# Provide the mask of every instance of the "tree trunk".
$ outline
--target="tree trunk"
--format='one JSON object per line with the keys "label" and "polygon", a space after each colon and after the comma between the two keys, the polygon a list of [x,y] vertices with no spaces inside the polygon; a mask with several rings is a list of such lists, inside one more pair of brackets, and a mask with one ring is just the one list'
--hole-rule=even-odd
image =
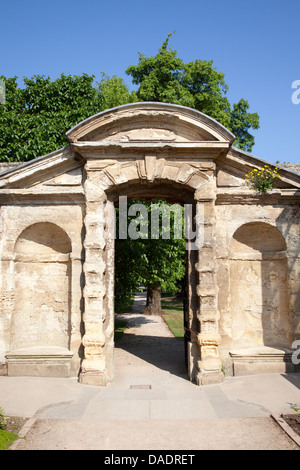
{"label": "tree trunk", "polygon": [[163,312],[161,308],[161,287],[157,285],[155,286],[148,286],[147,289],[147,296],[146,307],[144,311],[145,316],[146,315],[161,315]]}

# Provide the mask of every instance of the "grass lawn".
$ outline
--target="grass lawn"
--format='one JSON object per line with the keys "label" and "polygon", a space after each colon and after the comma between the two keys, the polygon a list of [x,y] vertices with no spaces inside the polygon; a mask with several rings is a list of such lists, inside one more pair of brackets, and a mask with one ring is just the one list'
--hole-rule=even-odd
{"label": "grass lawn", "polygon": [[6,431],[7,430],[0,430],[0,450],[6,450],[18,437],[18,435],[14,433]]}
{"label": "grass lawn", "polygon": [[11,444],[17,439],[19,438],[19,432],[26,422],[28,418],[18,417],[5,417],[2,408],[0,408],[0,450],[4,450],[8,449]]}
{"label": "grass lawn", "polygon": [[162,298],[161,304],[163,312],[166,312],[162,316],[164,320],[174,335],[178,339],[183,340],[184,336],[183,315],[183,301],[179,298],[173,298],[170,301],[169,298]]}
{"label": "grass lawn", "polygon": [[[164,320],[176,338],[182,341],[184,337],[183,314],[183,303],[182,299],[178,298],[171,298],[162,298],[161,304],[163,312],[166,312],[162,316]],[[117,341],[121,339],[127,324],[126,319],[120,318],[118,314],[115,314],[115,327],[114,340]]]}

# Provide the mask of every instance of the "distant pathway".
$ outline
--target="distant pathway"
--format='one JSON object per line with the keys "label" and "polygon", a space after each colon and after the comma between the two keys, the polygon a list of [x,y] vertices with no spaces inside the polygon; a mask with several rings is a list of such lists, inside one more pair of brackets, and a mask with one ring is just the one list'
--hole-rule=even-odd
{"label": "distant pathway", "polygon": [[183,342],[176,339],[166,324],[161,316],[143,315],[146,302],[146,292],[140,292],[136,294],[131,314],[130,312],[119,316],[127,320],[127,327],[121,340],[116,342],[115,355],[115,378],[126,375],[138,378],[138,376],[145,378],[149,375],[153,377],[153,374],[165,375],[170,374],[181,377],[187,377],[184,361],[184,346]]}
{"label": "distant pathway", "polygon": [[144,291],[135,293],[134,301],[132,306],[131,313],[143,313],[144,310],[146,306],[147,292],[145,289]]}

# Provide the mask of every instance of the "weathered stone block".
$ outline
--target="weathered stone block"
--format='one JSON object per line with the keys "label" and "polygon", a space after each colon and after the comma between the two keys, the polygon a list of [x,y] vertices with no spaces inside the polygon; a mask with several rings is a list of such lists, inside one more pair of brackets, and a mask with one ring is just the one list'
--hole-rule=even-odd
{"label": "weathered stone block", "polygon": [[242,348],[238,350],[230,351],[230,355],[233,361],[233,373],[235,376],[244,375],[278,373],[295,372],[295,367],[291,360],[292,351],[287,349],[264,347],[258,347],[254,348]]}
{"label": "weathered stone block", "polygon": [[70,377],[70,363],[74,353],[64,348],[54,347],[33,347],[31,348],[25,348],[8,352],[6,355],[7,361],[7,376],[24,376],[57,377]]}

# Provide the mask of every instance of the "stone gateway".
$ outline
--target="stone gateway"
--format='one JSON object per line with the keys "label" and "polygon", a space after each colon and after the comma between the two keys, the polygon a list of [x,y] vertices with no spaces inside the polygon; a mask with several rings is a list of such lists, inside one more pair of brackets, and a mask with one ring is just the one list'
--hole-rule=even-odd
{"label": "stone gateway", "polygon": [[201,206],[204,213],[202,223],[203,242],[198,250],[187,250],[187,268],[186,355],[189,379],[199,385],[220,382],[224,376],[224,369],[230,375],[294,371],[296,366],[292,360],[292,345],[300,339],[300,240],[299,233],[300,211],[300,174],[283,167],[279,168],[280,176],[274,189],[265,194],[257,193],[245,180],[245,174],[254,169],[261,170],[266,162],[234,147],[234,136],[220,124],[202,113],[185,107],[161,103],[144,102],[126,105],[99,113],[80,123],[66,133],[69,146],[21,165],[16,165],[0,173],[1,287],[0,344],[0,369],[2,374],[60,377],[78,376],[81,383],[104,386],[114,378],[114,239],[106,235],[111,232],[111,212],[122,195],[132,199],[161,199],[184,205]]}

